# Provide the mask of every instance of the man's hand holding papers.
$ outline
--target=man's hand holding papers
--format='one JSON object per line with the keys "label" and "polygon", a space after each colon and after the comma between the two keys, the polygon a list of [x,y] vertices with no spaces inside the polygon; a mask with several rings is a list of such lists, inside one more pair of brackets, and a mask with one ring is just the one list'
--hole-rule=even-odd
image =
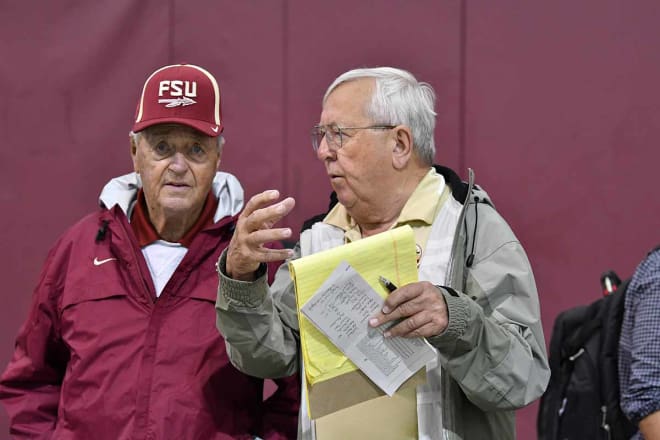
{"label": "man's hand holding papers", "polygon": [[385,333],[385,337],[397,337],[414,338],[435,336],[443,332],[447,326],[448,322],[447,306],[439,288],[428,282],[424,281],[409,284],[397,289],[388,296],[383,306],[374,317],[369,320],[369,325],[375,328],[385,325],[391,326]]}
{"label": "man's hand holding papers", "polygon": [[310,299],[300,309],[312,323],[379,387],[388,395],[392,395],[402,383],[427,364],[435,359],[435,350],[422,338],[411,339],[395,338],[385,339],[382,334],[394,323],[377,328],[370,328],[368,324],[370,317],[383,307],[383,300],[364,278],[346,262],[341,262],[330,276]]}

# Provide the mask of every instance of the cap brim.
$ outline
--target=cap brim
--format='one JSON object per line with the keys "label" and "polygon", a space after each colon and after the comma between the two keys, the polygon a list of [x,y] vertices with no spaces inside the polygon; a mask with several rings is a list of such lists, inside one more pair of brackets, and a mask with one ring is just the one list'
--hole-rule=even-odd
{"label": "cap brim", "polygon": [[171,117],[169,118],[163,118],[153,119],[134,124],[132,131],[136,133],[154,125],[171,123],[176,124],[181,124],[195,129],[211,137],[216,137],[220,135],[224,128],[222,124],[218,125],[212,125],[207,122],[191,119]]}

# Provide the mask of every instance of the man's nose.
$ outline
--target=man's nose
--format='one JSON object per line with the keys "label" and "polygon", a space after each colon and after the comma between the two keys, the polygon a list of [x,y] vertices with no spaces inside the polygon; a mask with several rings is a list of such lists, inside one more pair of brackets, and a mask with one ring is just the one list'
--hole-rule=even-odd
{"label": "man's nose", "polygon": [[336,152],[332,150],[329,146],[325,136],[322,139],[316,152],[317,154],[317,158],[322,161],[331,160],[336,157]]}
{"label": "man's nose", "polygon": [[185,172],[188,168],[188,164],[183,153],[177,152],[170,158],[170,163],[168,168],[174,172],[179,173]]}

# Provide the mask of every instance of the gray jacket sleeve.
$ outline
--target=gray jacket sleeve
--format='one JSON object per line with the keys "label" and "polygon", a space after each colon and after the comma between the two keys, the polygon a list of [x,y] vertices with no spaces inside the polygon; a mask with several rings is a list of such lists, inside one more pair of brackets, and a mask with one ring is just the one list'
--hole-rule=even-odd
{"label": "gray jacket sleeve", "polygon": [[[459,296],[454,296],[444,289],[443,294],[448,307],[449,325],[443,333],[428,340],[438,349],[441,363],[450,376],[457,382],[469,400],[484,411],[520,408],[540,397],[547,386],[550,374],[540,318],[540,310],[536,287],[530,264],[522,247],[507,224],[491,206],[483,205],[479,211],[475,258],[472,266],[462,273],[463,282],[454,283]],[[468,230],[475,225],[468,224]]]}
{"label": "gray jacket sleeve", "polygon": [[[218,261],[217,269],[219,278],[218,294],[216,304],[216,324],[226,343],[227,351],[233,365],[244,373],[261,378],[275,378],[291,375],[298,370],[299,331],[293,283],[286,263],[282,264],[277,271],[273,284],[269,287],[267,281],[266,265],[262,265],[258,271],[256,281],[250,282],[234,280],[226,276],[226,249]],[[296,245],[294,259],[299,255],[299,247]]]}

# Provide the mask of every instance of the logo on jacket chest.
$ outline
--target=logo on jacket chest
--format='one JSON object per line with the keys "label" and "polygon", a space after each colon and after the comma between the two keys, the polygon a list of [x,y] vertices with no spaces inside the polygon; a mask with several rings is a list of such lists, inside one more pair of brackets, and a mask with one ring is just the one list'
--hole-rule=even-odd
{"label": "logo on jacket chest", "polygon": [[99,260],[98,257],[95,257],[93,261],[94,266],[98,266],[102,265],[111,261],[115,261],[118,259],[116,258],[110,258]]}

